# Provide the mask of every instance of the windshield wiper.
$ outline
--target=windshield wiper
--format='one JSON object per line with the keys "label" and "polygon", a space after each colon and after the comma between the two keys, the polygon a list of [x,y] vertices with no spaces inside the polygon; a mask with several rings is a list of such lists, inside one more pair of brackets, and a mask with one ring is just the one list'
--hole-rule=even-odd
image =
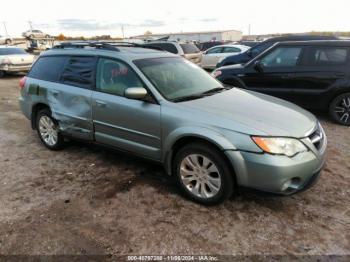
{"label": "windshield wiper", "polygon": [[170,100],[173,102],[181,102],[193,100],[205,97],[207,95],[200,94],[197,94],[193,95],[185,96],[177,98]]}
{"label": "windshield wiper", "polygon": [[200,94],[203,95],[207,95],[216,93],[220,92],[224,90],[226,90],[226,88],[222,87],[216,87],[218,88],[214,88],[206,91]]}

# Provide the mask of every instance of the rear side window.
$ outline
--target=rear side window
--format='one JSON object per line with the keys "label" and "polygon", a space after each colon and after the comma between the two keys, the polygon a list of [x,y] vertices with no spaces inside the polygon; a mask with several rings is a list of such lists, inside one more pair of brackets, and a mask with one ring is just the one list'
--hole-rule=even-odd
{"label": "rear side window", "polygon": [[223,51],[223,53],[234,53],[241,52],[241,49],[234,47],[225,47]]}
{"label": "rear side window", "polygon": [[310,52],[308,62],[309,60],[309,65],[317,66],[338,65],[342,65],[347,63],[349,50],[345,47],[313,47]]}
{"label": "rear side window", "polygon": [[184,53],[186,54],[190,54],[199,53],[200,51],[197,47],[196,45],[192,44],[180,44],[180,45],[182,48]]}
{"label": "rear side window", "polygon": [[38,59],[38,60],[33,66],[31,70],[28,75],[29,77],[41,80],[49,81],[54,82],[58,82],[61,72],[67,59],[66,57],[62,56],[51,56],[53,57],[47,56],[49,57],[42,57]]}
{"label": "rear side window", "polygon": [[67,62],[62,73],[60,82],[64,84],[85,88],[90,89],[94,86],[94,73],[96,61],[96,57],[90,57],[84,56],[78,57],[70,57]]}
{"label": "rear side window", "polygon": [[222,51],[222,47],[215,47],[217,48],[213,48],[207,51],[206,53],[209,54],[215,54],[223,52]]}
{"label": "rear side window", "polygon": [[10,55],[23,54],[27,54],[24,49],[18,48],[0,48],[0,55]]}

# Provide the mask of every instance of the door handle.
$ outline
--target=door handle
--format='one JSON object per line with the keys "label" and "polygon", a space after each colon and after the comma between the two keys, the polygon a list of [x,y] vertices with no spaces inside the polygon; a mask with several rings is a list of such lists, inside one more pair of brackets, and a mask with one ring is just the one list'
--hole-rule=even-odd
{"label": "door handle", "polygon": [[106,103],[98,100],[95,101],[96,105],[96,106],[101,107],[106,107]]}
{"label": "door handle", "polygon": [[334,76],[338,78],[341,77],[345,77],[345,74],[343,73],[335,73]]}

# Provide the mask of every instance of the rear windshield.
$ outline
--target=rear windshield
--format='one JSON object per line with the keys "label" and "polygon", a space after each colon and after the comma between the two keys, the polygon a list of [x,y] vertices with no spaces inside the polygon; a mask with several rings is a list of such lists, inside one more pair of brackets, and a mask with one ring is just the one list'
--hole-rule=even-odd
{"label": "rear windshield", "polygon": [[152,43],[147,43],[144,45],[153,46],[159,48],[163,50],[174,54],[178,54],[178,51],[175,45],[171,43],[162,43],[150,42]]}
{"label": "rear windshield", "polygon": [[8,55],[23,54],[27,54],[24,49],[18,48],[0,48],[0,55]]}
{"label": "rear windshield", "polygon": [[201,51],[197,48],[197,46],[193,44],[180,44],[180,45],[182,48],[185,54],[189,54],[198,53]]}

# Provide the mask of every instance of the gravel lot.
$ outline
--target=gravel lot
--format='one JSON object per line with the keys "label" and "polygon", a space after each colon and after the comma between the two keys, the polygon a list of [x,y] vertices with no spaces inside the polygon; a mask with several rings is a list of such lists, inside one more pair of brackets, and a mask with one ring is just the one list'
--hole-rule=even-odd
{"label": "gravel lot", "polygon": [[91,145],[72,143],[63,151],[51,152],[41,144],[35,132],[31,130],[30,124],[21,113],[17,102],[19,77],[8,77],[0,81],[0,254],[177,254],[211,254],[220,255],[272,254],[311,255],[350,254],[350,129],[331,123],[320,115],[329,139],[329,149],[326,167],[317,185],[308,191],[289,197],[278,197],[242,189],[239,194],[222,205],[210,208],[201,206],[184,199],[160,167],[134,157]]}

